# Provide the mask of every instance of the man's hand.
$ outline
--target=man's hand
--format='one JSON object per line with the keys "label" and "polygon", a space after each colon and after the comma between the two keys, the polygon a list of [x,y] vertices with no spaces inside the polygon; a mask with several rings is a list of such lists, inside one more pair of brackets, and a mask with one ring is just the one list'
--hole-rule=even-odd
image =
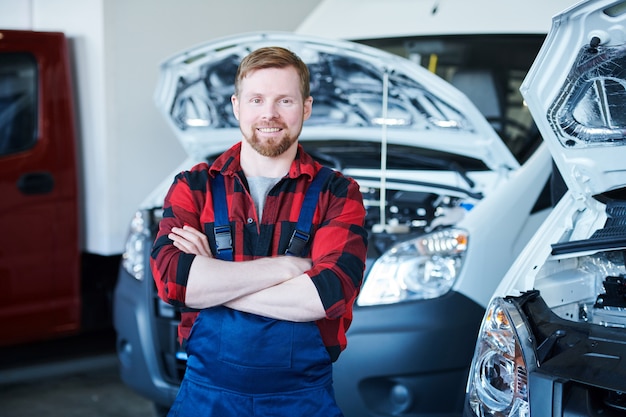
{"label": "man's hand", "polygon": [[188,254],[193,254],[200,256],[213,257],[213,256],[209,247],[207,236],[205,234],[190,226],[184,226],[183,228],[173,227],[168,235],[169,238],[173,241],[173,245],[182,251]]}

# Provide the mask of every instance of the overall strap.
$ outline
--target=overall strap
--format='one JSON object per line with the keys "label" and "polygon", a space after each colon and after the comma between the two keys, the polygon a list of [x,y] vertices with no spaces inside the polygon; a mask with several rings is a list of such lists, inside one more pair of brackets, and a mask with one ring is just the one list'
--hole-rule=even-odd
{"label": "overall strap", "polygon": [[216,257],[222,260],[233,261],[232,240],[231,230],[228,215],[228,208],[223,175],[219,174],[216,177],[211,179],[211,187],[213,200],[214,216],[214,234],[217,252]]}
{"label": "overall strap", "polygon": [[298,256],[303,257],[308,250],[307,245],[310,239],[310,235],[312,227],[312,221],[322,187],[326,180],[334,171],[327,167],[322,167],[315,176],[306,192],[299,216],[298,222],[290,240],[288,247],[285,252],[286,255]]}
{"label": "overall strap", "polygon": [[[307,244],[310,240],[313,216],[315,211],[321,190],[328,177],[333,173],[333,170],[327,167],[322,167],[315,176],[306,192],[297,223],[285,253],[286,255],[297,256],[305,256],[308,249]],[[216,177],[211,179],[211,187],[213,198],[213,205],[215,218],[214,223],[214,234],[217,252],[216,257],[223,260],[232,261],[233,259],[232,237],[230,225],[228,218],[228,210],[226,194],[223,175],[219,174]]]}

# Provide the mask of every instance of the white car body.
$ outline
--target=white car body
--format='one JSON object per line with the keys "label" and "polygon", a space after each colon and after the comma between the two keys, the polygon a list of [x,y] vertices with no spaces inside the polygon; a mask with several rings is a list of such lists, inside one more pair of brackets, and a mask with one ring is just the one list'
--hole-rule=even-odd
{"label": "white car body", "polygon": [[[220,39],[190,48],[163,62],[155,102],[190,156],[145,200],[132,223],[124,260],[116,290],[115,313],[122,377],[126,383],[165,408],[173,401],[187,357],[176,341],[177,311],[156,298],[147,260],[163,200],[176,172],[216,156],[242,138],[230,105],[235,69],[240,59],[256,47],[278,44],[292,49],[310,66],[314,112],[303,128],[299,143],[317,159],[359,181],[368,213],[366,225],[370,232],[366,279],[355,307],[353,324],[348,333],[348,347],[336,363],[334,372],[337,398],[347,417],[360,414],[371,390],[381,391],[382,399],[372,408],[388,412],[424,412],[433,407],[431,394],[446,386],[454,395],[454,401],[441,401],[436,405],[451,413],[460,411],[473,340],[489,296],[512,261],[551,209],[544,192],[551,172],[551,160],[546,147],[541,145],[520,163],[476,106],[458,89],[414,62],[378,49],[355,43],[287,33],[251,33]],[[540,143],[534,135],[527,142]],[[442,346],[450,355],[441,356]],[[379,347],[372,343],[386,339]],[[433,384],[433,375],[442,376]]]}
{"label": "white car body", "polygon": [[540,416],[623,415],[626,389],[625,349],[626,335],[626,273],[624,251],[626,247],[625,211],[626,205],[626,91],[626,2],[612,0],[584,1],[555,16],[551,31],[521,87],[525,99],[568,189],[566,193],[514,263],[494,293],[479,333],[467,388],[465,416]]}

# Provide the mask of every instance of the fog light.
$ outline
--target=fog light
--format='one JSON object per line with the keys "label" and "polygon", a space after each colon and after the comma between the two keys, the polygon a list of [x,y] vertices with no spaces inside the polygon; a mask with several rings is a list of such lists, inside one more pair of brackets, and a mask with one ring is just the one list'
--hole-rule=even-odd
{"label": "fog light", "polygon": [[129,368],[131,365],[132,348],[131,343],[124,339],[118,342],[118,356],[121,363],[125,368]]}
{"label": "fog light", "polygon": [[392,409],[392,414],[399,414],[407,411],[411,406],[413,402],[413,396],[409,388],[402,384],[396,384],[391,388],[390,393],[390,398]]}

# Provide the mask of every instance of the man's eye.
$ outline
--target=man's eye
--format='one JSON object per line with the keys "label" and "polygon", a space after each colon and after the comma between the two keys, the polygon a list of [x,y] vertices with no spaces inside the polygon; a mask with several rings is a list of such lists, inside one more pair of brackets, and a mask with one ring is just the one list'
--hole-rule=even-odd
{"label": "man's eye", "polygon": [[251,103],[257,104],[261,102],[261,100],[257,98],[255,98],[251,100]]}

